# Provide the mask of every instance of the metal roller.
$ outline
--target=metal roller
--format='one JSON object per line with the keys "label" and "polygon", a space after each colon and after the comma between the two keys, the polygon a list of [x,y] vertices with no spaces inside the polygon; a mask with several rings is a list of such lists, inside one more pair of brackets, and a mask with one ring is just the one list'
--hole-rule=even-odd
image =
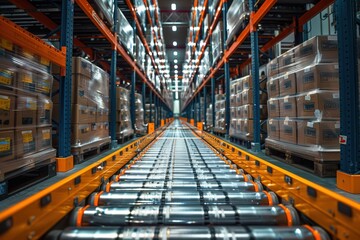
{"label": "metal roller", "polygon": [[222,189],[227,191],[250,192],[254,192],[263,191],[262,183],[256,182],[242,182],[222,181],[220,182],[215,180],[203,181],[191,181],[193,180],[186,181],[182,181],[174,180],[169,182],[165,181],[142,181],[120,182],[112,182],[102,185],[102,190],[106,192],[119,192],[132,190],[137,189],[140,191],[150,189],[157,189],[155,190],[164,189],[172,189],[188,189],[188,191],[195,191],[198,189],[207,190],[218,189]]}
{"label": "metal roller", "polygon": [[103,192],[92,194],[89,203],[93,206],[109,206],[128,205],[148,204],[183,205],[190,204],[188,205],[215,204],[232,204],[237,206],[242,205],[255,205],[253,206],[262,205],[273,205],[278,204],[278,197],[272,192],[228,192],[217,190],[214,191],[154,191],[129,192],[107,193],[103,193]]}
{"label": "metal roller", "polygon": [[144,180],[142,181],[153,180],[163,180],[167,178],[172,180],[175,179],[183,181],[190,180],[200,180],[207,181],[215,178],[222,181],[223,180],[231,180],[235,182],[238,181],[252,181],[252,177],[250,175],[246,174],[230,174],[232,175],[227,174],[222,175],[214,176],[214,174],[202,174],[195,176],[192,174],[173,174],[171,177],[167,176],[167,172],[162,174],[128,174],[120,174],[112,177],[112,181],[139,181]]}
{"label": "metal roller", "polygon": [[54,231],[45,238],[45,240],[113,240],[128,239],[147,240],[152,239],[173,240],[177,240],[181,239],[186,240],[200,239],[207,240],[230,240],[261,239],[276,240],[280,239],[285,240],[292,240],[296,239],[301,240],[330,240],[330,238],[326,232],[321,228],[304,225],[305,226],[291,227],[279,227],[275,226],[267,227],[253,227],[231,226],[220,227],[220,226],[207,227],[203,226],[169,227],[164,226],[158,227],[126,227],[122,228],[112,227],[103,228],[93,227],[87,227],[81,228],[71,227],[67,228],[63,231]]}
{"label": "metal roller", "polygon": [[93,207],[89,206],[75,209],[71,218],[71,226],[115,226],[138,225],[157,225],[161,224],[168,225],[232,225],[236,224],[252,226],[258,225],[275,226],[290,226],[299,224],[299,219],[295,209],[291,207],[286,207],[282,205],[272,206],[245,206],[237,207],[232,205],[198,206],[193,205],[179,206],[175,205],[171,206],[149,205],[141,206],[105,207]]}
{"label": "metal roller", "polygon": [[176,173],[179,174],[186,174],[190,173],[199,174],[207,174],[211,173],[216,174],[236,174],[236,170],[228,168],[218,168],[214,169],[202,168],[156,168],[154,169],[145,170],[139,169],[132,169],[126,170],[127,175],[128,174],[135,174],[133,175],[142,174],[160,174],[168,171],[174,174]]}

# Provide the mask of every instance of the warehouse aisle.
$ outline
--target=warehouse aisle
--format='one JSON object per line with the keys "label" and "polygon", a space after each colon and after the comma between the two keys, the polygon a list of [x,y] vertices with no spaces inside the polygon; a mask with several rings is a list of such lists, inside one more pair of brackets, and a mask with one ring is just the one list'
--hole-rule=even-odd
{"label": "warehouse aisle", "polygon": [[102,191],[92,194],[89,199],[88,206],[75,209],[70,221],[70,227],[62,231],[53,231],[48,235],[48,239],[265,239],[327,239],[326,233],[320,228],[301,225],[296,210],[290,206],[281,205],[275,193],[264,191],[260,183],[252,181],[251,176],[243,173],[240,169],[236,169],[218,156],[206,143],[194,135],[190,129],[183,125],[179,121],[175,121],[140,158],[131,161],[112,178],[112,182],[102,185]]}

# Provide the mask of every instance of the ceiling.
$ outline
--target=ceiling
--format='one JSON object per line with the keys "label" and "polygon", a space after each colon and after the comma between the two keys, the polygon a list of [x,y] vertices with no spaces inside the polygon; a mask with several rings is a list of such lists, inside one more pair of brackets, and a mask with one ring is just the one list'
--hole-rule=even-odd
{"label": "ceiling", "polygon": [[[163,34],[166,47],[166,52],[170,67],[170,74],[173,79],[175,75],[175,70],[174,66],[178,64],[178,72],[180,77],[181,75],[182,67],[185,60],[185,51],[186,45],[190,22],[190,15],[191,9],[193,5],[193,0],[158,0],[161,15],[161,19],[163,30]],[[171,4],[176,4],[176,10],[171,10]],[[176,26],[177,30],[175,31],[172,30],[173,26]],[[174,55],[175,50],[179,54],[175,57]],[[172,45],[175,40],[178,46]],[[176,59],[178,61],[177,64],[173,61]]]}

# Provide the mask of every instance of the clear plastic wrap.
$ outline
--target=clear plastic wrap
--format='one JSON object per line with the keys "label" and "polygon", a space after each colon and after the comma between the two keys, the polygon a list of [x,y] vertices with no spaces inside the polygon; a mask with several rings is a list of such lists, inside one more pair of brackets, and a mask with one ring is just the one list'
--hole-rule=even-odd
{"label": "clear plastic wrap", "polygon": [[103,21],[108,24],[108,26],[112,27],[114,24],[114,18],[113,20],[114,12],[114,1],[112,0],[93,0],[94,6],[97,13]]}
{"label": "clear plastic wrap", "polygon": [[222,25],[223,27],[222,21],[219,21],[213,31],[212,36],[212,51],[213,61],[212,66],[219,59],[223,52],[223,32]]}
{"label": "clear plastic wrap", "polygon": [[245,28],[248,22],[249,18],[250,12],[248,4],[248,1],[242,0],[234,0],[230,6],[227,13],[226,17],[227,19],[227,27],[228,39],[227,44],[229,44],[235,34]]}
{"label": "clear plastic wrap", "polygon": [[19,174],[40,164],[48,164],[55,161],[56,151],[52,146],[52,119],[51,114],[53,107],[51,99],[53,77],[50,74],[50,66],[48,61],[10,43],[4,40],[0,39],[0,141],[0,181]]}
{"label": "clear plastic wrap", "polygon": [[117,87],[116,89],[117,109],[118,109],[116,118],[117,126],[117,137],[118,139],[122,139],[125,137],[131,136],[134,132],[132,125],[132,123],[130,113],[130,94],[129,90],[126,89],[121,87]]}
{"label": "clear plastic wrap", "polygon": [[119,24],[117,24],[117,33],[119,34],[118,39],[119,43],[121,43],[127,50],[133,57],[134,55],[134,49],[133,44],[134,46],[134,39],[133,41],[134,35],[134,31],[132,27],[120,9],[118,7],[118,18]]}

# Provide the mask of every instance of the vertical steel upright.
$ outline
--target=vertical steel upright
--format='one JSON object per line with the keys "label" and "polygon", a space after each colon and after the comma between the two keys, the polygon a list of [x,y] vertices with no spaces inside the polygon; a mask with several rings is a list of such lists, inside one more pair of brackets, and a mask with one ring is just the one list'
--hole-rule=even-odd
{"label": "vertical steel upright", "polygon": [[143,82],[142,87],[142,106],[144,111],[143,112],[143,117],[145,120],[146,113],[145,109],[146,103],[146,84],[147,83]]}
{"label": "vertical steel upright", "polygon": [[204,104],[203,109],[203,114],[204,120],[203,118],[204,126],[206,126],[207,122],[207,110],[206,106],[207,100],[207,91],[206,86],[204,86],[203,90],[204,102],[203,100]]}
{"label": "vertical steel upright", "polygon": [[[225,88],[225,130],[226,128],[225,138],[229,139],[229,131],[231,119],[230,118],[230,69],[228,61],[228,59],[225,59],[224,68]],[[226,46],[227,36],[227,21],[226,17],[228,10],[228,2],[224,0],[223,9],[223,48],[225,52]]]}
{"label": "vertical steel upright", "polygon": [[212,109],[212,128],[211,133],[215,132],[213,131],[215,126],[215,119],[216,121],[215,116],[215,79],[213,76],[211,79],[211,93]]}
{"label": "vertical steel upright", "polygon": [[[109,87],[110,93],[109,91],[110,106],[109,125],[110,135],[112,142],[112,148],[114,148],[117,146],[116,131],[116,111],[117,113],[116,104],[116,77],[117,55],[117,51],[116,46],[115,44],[112,48],[111,68],[110,71],[110,89]],[[114,26],[115,24],[114,29],[117,29],[117,25],[119,24],[117,20],[118,16],[117,15],[117,2],[118,1],[114,0]]]}
{"label": "vertical steel upright", "polygon": [[61,36],[60,43],[62,47],[66,47],[66,71],[65,76],[61,76],[60,87],[60,92],[59,90],[60,97],[59,124],[59,132],[58,155],[60,157],[67,157],[71,156],[71,126],[70,128],[71,120],[71,97],[72,91],[72,62],[73,40],[73,27],[74,5],[74,1],[70,0],[62,0],[61,23]]}
{"label": "vertical steel upright", "polygon": [[340,95],[340,144],[341,153],[340,170],[345,173],[350,174],[360,174],[360,120],[359,81],[358,58],[357,53],[358,54],[357,34],[356,1],[342,0],[337,0],[335,5],[336,11],[337,28],[338,34],[339,59]]}
{"label": "vertical steel upright", "polygon": [[149,111],[150,109],[149,114],[149,122],[151,123],[153,122],[153,118],[152,114],[153,116],[153,110],[152,112],[153,106],[152,107],[153,101],[153,94],[151,90],[150,89],[149,100]]}
{"label": "vertical steel upright", "polygon": [[196,122],[202,122],[201,113],[201,93],[199,93],[198,96],[198,121]]}
{"label": "vertical steel upright", "polygon": [[[136,130],[135,127],[135,123],[136,119],[135,114],[135,93],[136,77],[136,73],[135,69],[134,69],[131,75],[131,80],[130,99],[130,114],[132,125],[133,126],[131,126],[134,131]],[[136,23],[134,20],[132,25],[135,34],[137,31],[136,24]],[[133,41],[136,45],[136,33],[135,35],[134,33]],[[135,50],[137,47],[138,46],[135,46]],[[135,51],[136,53],[136,50]]]}
{"label": "vertical steel upright", "polygon": [[[260,92],[259,69],[259,54],[258,37],[258,33],[256,27],[252,25],[252,20],[250,20],[251,29],[250,33],[251,43],[252,67],[251,73],[252,73],[253,97],[253,123],[254,137],[252,145],[252,150],[256,152],[261,151],[260,134]],[[255,11],[255,0],[249,0],[249,5],[251,13],[250,19],[252,19],[253,14]]]}

